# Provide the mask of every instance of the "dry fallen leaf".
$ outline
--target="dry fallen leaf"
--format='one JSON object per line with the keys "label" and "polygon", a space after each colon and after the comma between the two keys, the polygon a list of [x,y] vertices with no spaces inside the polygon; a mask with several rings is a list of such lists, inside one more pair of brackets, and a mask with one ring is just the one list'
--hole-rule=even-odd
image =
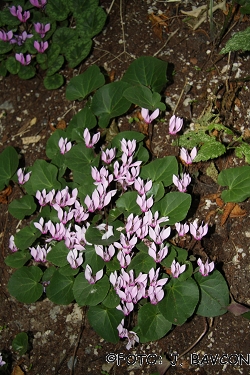
{"label": "dry fallen leaf", "polygon": [[221,225],[224,225],[229,216],[231,212],[235,206],[236,204],[232,202],[229,202],[225,205],[221,219]]}
{"label": "dry fallen leaf", "polygon": [[56,129],[65,129],[66,128],[66,124],[65,120],[61,119],[62,120],[59,120],[56,126]]}
{"label": "dry fallen leaf", "polygon": [[162,34],[164,26],[168,31],[168,24],[164,21],[168,18],[162,14],[163,15],[158,16],[153,13],[151,13],[150,15],[149,13],[149,18],[152,24],[153,31],[158,38],[162,40]]}
{"label": "dry fallen leaf", "polygon": [[5,204],[9,203],[8,202],[8,198],[7,198],[12,192],[12,187],[9,185],[8,187],[1,191],[0,192],[0,203]]}
{"label": "dry fallen leaf", "polygon": [[40,135],[36,135],[38,136],[24,137],[23,136],[22,141],[24,145],[30,144],[32,143],[36,143],[40,141],[41,137]]}
{"label": "dry fallen leaf", "polygon": [[10,374],[13,375],[24,375],[25,374],[19,366],[15,366],[13,369],[12,373]]}
{"label": "dry fallen leaf", "polygon": [[241,208],[237,203],[231,212],[230,215],[230,217],[234,218],[232,217],[240,217],[245,216],[247,212]]}

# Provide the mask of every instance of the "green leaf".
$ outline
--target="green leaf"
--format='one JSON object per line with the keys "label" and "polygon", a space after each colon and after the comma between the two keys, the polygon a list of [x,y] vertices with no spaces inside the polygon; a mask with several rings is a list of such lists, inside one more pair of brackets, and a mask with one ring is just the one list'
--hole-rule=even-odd
{"label": "green leaf", "polygon": [[26,191],[30,194],[36,194],[37,190],[41,191],[46,188],[47,192],[48,192],[54,189],[58,189],[62,188],[60,183],[57,179],[58,169],[57,167],[49,163],[44,160],[37,159],[34,163],[32,167],[30,168],[32,171],[30,178],[26,183],[25,185]]}
{"label": "green leaf", "polygon": [[21,65],[19,72],[18,70],[18,75],[20,79],[22,79],[26,80],[31,78],[35,76],[36,72],[36,70],[33,66],[29,65],[25,66]]}
{"label": "green leaf", "polygon": [[161,96],[158,92],[153,92],[148,88],[144,86],[140,85],[136,86],[135,86],[127,88],[124,92],[124,97],[131,102],[143,108],[146,108],[152,111],[153,111],[158,108],[161,110],[165,110],[166,108],[165,104],[161,102]]}
{"label": "green leaf", "polygon": [[92,244],[107,246],[120,239],[120,231],[115,230],[124,225],[123,223],[117,220],[117,221],[112,222],[113,230],[114,235],[111,236],[107,239],[102,239],[102,237],[105,233],[105,231],[102,231],[97,228],[96,229],[96,225],[91,224],[88,228],[85,234],[86,241]]}
{"label": "green leaf", "polygon": [[5,186],[9,185],[9,181],[17,170],[18,165],[19,161],[18,159],[18,155],[16,151],[12,146],[8,146],[0,155],[0,190],[3,190]]}
{"label": "green leaf", "polygon": [[120,301],[120,299],[118,295],[116,294],[115,290],[111,287],[109,291],[107,296],[105,298],[102,303],[103,305],[109,308],[114,308],[119,305]]}
{"label": "green leaf", "polygon": [[17,268],[18,268],[22,267],[31,257],[30,253],[27,251],[21,251],[21,250],[7,256],[4,261],[6,262],[4,263],[10,267]]}
{"label": "green leaf", "polygon": [[160,212],[161,216],[168,216],[169,218],[168,225],[173,225],[177,222],[183,221],[182,220],[186,217],[191,204],[191,197],[189,194],[178,192],[171,192],[167,194],[166,194],[164,198],[154,204],[153,208],[153,212],[158,211]]}
{"label": "green leaf", "polygon": [[167,81],[166,74],[167,66],[167,62],[162,61],[154,57],[148,56],[142,56],[131,63],[131,64],[124,75],[122,81],[126,82],[133,86],[142,85],[146,86],[153,91],[160,93],[166,85]]}
{"label": "green leaf", "polygon": [[[189,278],[184,281],[177,279],[172,279],[165,287],[165,296],[163,300],[158,304],[159,309],[166,319],[176,325],[182,325],[188,318],[192,316],[197,305],[199,300],[199,289],[197,285],[193,279]],[[171,308],[168,307],[171,306]]]}
{"label": "green leaf", "polygon": [[211,136],[209,142],[203,144],[199,150],[197,155],[195,158],[195,162],[204,161],[206,161],[210,159],[214,159],[222,155],[226,152],[226,147],[220,142],[215,141]]}
{"label": "green leaf", "polygon": [[168,156],[158,159],[156,159],[145,166],[142,167],[141,170],[140,174],[141,178],[163,183],[165,187],[170,186],[173,182],[173,174],[177,175],[178,171],[178,164],[176,158],[173,156]]}
{"label": "green leaf", "polygon": [[241,31],[234,34],[229,40],[226,44],[226,45],[220,52],[220,54],[225,54],[229,52],[242,50],[243,51],[249,51],[250,49],[250,27],[248,27],[243,31]]}
{"label": "green leaf", "polygon": [[238,146],[235,149],[235,153],[237,157],[242,158],[244,155],[246,163],[250,164],[250,145],[244,142],[245,143],[242,143]]}
{"label": "green leaf", "polygon": [[43,292],[43,286],[39,282],[42,276],[42,272],[40,268],[36,266],[25,267],[25,266],[15,271],[11,277],[9,281],[7,286],[9,293],[19,301],[23,303],[32,303],[37,301],[41,296]]}
{"label": "green leaf", "polygon": [[68,15],[69,11],[67,7],[67,1],[61,0],[50,0],[46,5],[46,12],[51,19],[54,20],[58,21],[62,21],[68,18]]}
{"label": "green leaf", "polygon": [[163,198],[164,194],[165,194],[165,190],[163,185],[162,182],[154,182],[151,189],[146,193],[147,197],[154,196],[154,202],[156,202]]}
{"label": "green leaf", "polygon": [[140,334],[140,342],[157,341],[168,333],[172,327],[171,321],[170,323],[161,312],[158,307],[159,304],[155,305],[148,303],[139,309],[138,318],[138,323],[142,336]]}
{"label": "green leaf", "polygon": [[100,280],[93,284],[89,284],[82,271],[76,278],[73,289],[74,296],[76,301],[81,307],[86,305],[91,306],[95,306],[104,300],[107,294],[110,287],[109,278],[105,275]]}
{"label": "green leaf", "polygon": [[60,48],[61,53],[64,54],[70,49],[73,47],[77,40],[77,35],[75,30],[67,27],[61,27],[57,29],[53,35],[52,40],[53,38],[53,43],[56,43]]}
{"label": "green leaf", "polygon": [[66,246],[63,240],[59,242],[57,242],[47,254],[46,259],[50,262],[57,266],[62,267],[67,265],[68,264],[67,257],[69,250]]}
{"label": "green leaf", "polygon": [[97,305],[99,306],[91,306],[87,313],[88,319],[90,324],[95,331],[108,342],[117,343],[119,340],[117,328],[121,321],[125,317],[123,313],[115,308],[108,308],[103,306]]}
{"label": "green leaf", "polygon": [[67,137],[78,142],[83,142],[83,135],[85,128],[91,129],[95,127],[97,122],[96,118],[88,107],[84,107],[84,108],[80,110],[77,114],[75,114],[69,123],[66,130]]}
{"label": "green leaf", "polygon": [[129,272],[129,270],[133,270],[135,271],[137,275],[141,272],[147,273],[151,270],[150,269],[155,267],[155,263],[154,259],[147,254],[142,252],[140,252],[132,258],[132,260],[127,269]]}
{"label": "green leaf", "polygon": [[47,55],[48,65],[51,66],[56,62],[60,54],[61,50],[60,46],[55,43],[54,43],[50,45],[47,51]]}
{"label": "green leaf", "polygon": [[57,304],[58,304],[66,305],[70,303],[74,300],[73,289],[72,291],[74,280],[75,279],[71,276],[66,276],[62,274],[58,271],[55,271],[46,290],[47,297],[53,302]]}
{"label": "green leaf", "polygon": [[227,284],[224,278],[218,270],[214,270],[213,273],[205,277],[198,272],[194,275],[196,281],[200,288],[201,295],[199,304],[196,313],[199,315],[207,317],[213,317],[217,316],[222,315],[228,311],[227,307],[229,304],[229,292]]}
{"label": "green leaf", "polygon": [[70,68],[74,68],[78,65],[89,55],[92,45],[92,40],[90,39],[84,39],[86,40],[81,40],[75,41],[73,46],[72,46],[66,51],[65,52],[65,57],[67,60]]}
{"label": "green leaf", "polygon": [[[21,66],[19,62],[12,56],[10,56],[6,61],[6,67],[7,69],[10,73],[15,75],[16,74],[19,72]],[[3,52],[0,49],[1,53]],[[0,47],[1,49],[1,45]]]}
{"label": "green leaf", "polygon": [[101,32],[105,24],[107,16],[103,8],[99,7],[91,7],[84,12],[83,11],[82,16],[77,18],[76,26],[76,30],[80,37],[85,39],[88,38],[92,38],[96,35]]}
{"label": "green leaf", "polygon": [[105,82],[104,76],[97,65],[91,65],[84,73],[72,78],[66,88],[66,100],[81,100],[83,99],[92,92],[102,86]]}
{"label": "green leaf", "polygon": [[95,159],[95,155],[93,150],[92,148],[88,148],[82,143],[83,144],[78,144],[71,148],[71,150],[66,153],[65,156],[67,166],[74,171],[83,172],[81,171],[87,170],[85,169],[90,170],[90,166],[92,165],[92,161]]}
{"label": "green leaf", "polygon": [[44,81],[44,84],[45,88],[49,90],[53,90],[58,88],[62,86],[64,82],[64,77],[61,75],[57,73],[56,74],[49,76],[45,77],[43,83]]}
{"label": "green leaf", "polygon": [[57,60],[51,64],[49,60],[48,63],[48,67],[49,67],[46,73],[47,77],[50,76],[51,76],[55,73],[63,66],[64,62],[64,57],[61,55],[60,54],[57,58]]}
{"label": "green leaf", "polygon": [[222,199],[226,202],[241,202],[250,197],[250,166],[241,166],[243,167],[238,167],[226,169],[220,172],[218,179],[218,184],[222,186],[228,186],[228,190],[224,190],[221,195]]}
{"label": "green leaf", "polygon": [[21,332],[16,335],[12,342],[12,348],[14,351],[18,351],[19,355],[21,356],[27,352],[28,348],[28,336],[25,332]]}
{"label": "green leaf", "polygon": [[32,226],[27,226],[23,228],[18,232],[15,235],[15,236],[14,240],[16,245],[20,250],[24,250],[31,246],[35,241],[37,238],[41,236],[41,232],[33,226],[33,224],[30,225]]}
{"label": "green leaf", "polygon": [[121,197],[117,199],[116,204],[116,206],[125,212],[127,211],[127,214],[134,213],[135,215],[139,215],[141,214],[141,210],[139,206],[136,202],[136,201],[138,194],[138,193],[134,191],[131,191],[124,193]]}
{"label": "green leaf", "polygon": [[91,104],[91,108],[94,114],[99,117],[99,126],[103,128],[108,126],[110,119],[118,116],[124,114],[128,110],[131,105],[131,102],[124,98],[123,95],[124,90],[128,87],[127,83],[121,81],[119,82],[115,82],[105,85],[98,89],[98,91],[94,94],[93,99]]}
{"label": "green leaf", "polygon": [[99,2],[99,0],[68,0],[68,6],[71,11],[76,19],[81,18],[82,14],[88,10],[88,9],[95,8],[98,6]]}
{"label": "green leaf", "polygon": [[7,72],[6,64],[6,60],[2,60],[4,61],[1,61],[0,66],[0,75],[1,77],[5,77],[6,76],[8,71]]}
{"label": "green leaf", "polygon": [[0,51],[1,55],[3,55],[9,52],[13,49],[13,45],[10,44],[10,43],[2,41],[1,39],[0,42]]}
{"label": "green leaf", "polygon": [[32,196],[28,195],[26,195],[19,199],[13,200],[9,205],[8,209],[11,215],[16,218],[20,220],[21,220],[26,216],[28,216],[35,212],[37,206],[36,205]]}

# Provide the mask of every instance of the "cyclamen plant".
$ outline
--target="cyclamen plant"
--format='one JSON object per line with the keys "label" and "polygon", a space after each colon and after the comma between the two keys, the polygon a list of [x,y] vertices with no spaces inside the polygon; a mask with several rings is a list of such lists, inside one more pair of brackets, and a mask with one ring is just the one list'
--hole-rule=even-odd
{"label": "cyclamen plant", "polygon": [[[46,153],[51,162],[36,160],[33,166],[27,169],[18,169],[18,156],[10,147],[0,156],[0,182],[4,183],[18,170],[16,180],[26,194],[20,199],[10,203],[9,210],[12,215],[19,219],[32,215],[30,224],[11,236],[9,246],[12,253],[5,260],[6,264],[17,269],[12,275],[8,284],[8,291],[21,302],[32,303],[45,296],[55,303],[68,304],[75,301],[80,306],[88,306],[88,318],[95,331],[106,340],[115,343],[121,338],[127,338],[126,346],[129,350],[134,344],[157,340],[167,334],[173,325],[181,325],[195,313],[202,316],[216,316],[226,313],[229,297],[227,285],[223,277],[214,264],[206,259],[195,259],[186,249],[176,246],[178,236],[199,241],[208,233],[208,225],[195,220],[190,222],[186,219],[192,200],[186,180],[191,184],[191,176],[186,172],[182,174],[183,181],[176,184],[179,172],[179,163],[173,155],[150,161],[150,156],[143,143],[144,135],[134,131],[119,133],[106,143],[101,133],[91,130],[96,127],[95,114],[98,118],[98,127],[106,127],[110,119],[128,111],[138,86],[133,87],[134,81],[144,79],[138,72],[148,72],[145,82],[139,89],[141,94],[135,101],[153,100],[146,111],[142,105],[142,116],[147,124],[151,124],[164,109],[157,92],[151,92],[146,85],[161,91],[162,79],[158,80],[160,72],[159,65],[165,69],[165,64],[150,58],[142,58],[133,63],[126,80],[126,73],[122,82],[115,82],[98,89],[86,107],[73,118],[66,131],[57,130],[47,142]],[[95,67],[90,67],[89,81],[83,85],[83,77],[72,80],[68,94],[72,99],[87,87],[90,92],[98,87],[97,82],[100,76]],[[179,124],[181,120],[173,117],[170,122],[170,132],[172,123]],[[103,110],[101,97],[104,92],[106,100]],[[3,163],[6,158],[12,159],[12,163]],[[180,130],[178,124],[174,131]],[[85,97],[86,91],[79,96]]]}
{"label": "cyclamen plant", "polygon": [[0,66],[0,76],[5,76],[8,72],[11,74],[17,74],[22,79],[29,79],[35,76],[38,65],[42,70],[46,70],[46,76],[44,80],[44,84],[47,89],[55,89],[61,86],[64,82],[63,76],[57,72],[67,63],[70,68],[73,68],[80,64],[89,54],[92,46],[92,38],[102,30],[106,21],[106,12],[95,2],[73,2],[65,0],[34,0],[26,1],[22,0],[14,1],[12,6],[6,8],[0,12],[0,50],[2,56]]}

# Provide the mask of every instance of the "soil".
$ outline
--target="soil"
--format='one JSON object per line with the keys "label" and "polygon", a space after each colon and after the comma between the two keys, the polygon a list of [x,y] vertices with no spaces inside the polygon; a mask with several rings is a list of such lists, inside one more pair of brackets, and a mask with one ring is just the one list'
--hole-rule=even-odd
{"label": "soil", "polygon": [[[7,145],[12,145],[20,152],[22,165],[31,166],[37,158],[45,158],[45,144],[52,131],[51,126],[56,126],[61,118],[67,123],[82,106],[81,102],[71,102],[65,99],[65,88],[71,77],[85,71],[89,65],[96,64],[119,79],[135,58],[144,55],[155,56],[169,63],[169,82],[165,92],[167,105],[166,122],[155,124],[152,145],[153,153],[158,157],[179,152],[171,146],[167,123],[173,113],[185,119],[186,126],[211,108],[219,113],[222,122],[246,138],[249,137],[250,117],[250,89],[249,76],[250,60],[249,53],[232,53],[230,57],[219,53],[232,34],[250,26],[249,16],[240,18],[237,11],[228,28],[227,33],[220,36],[226,17],[225,11],[217,10],[214,14],[214,29],[211,37],[208,16],[195,31],[187,23],[187,16],[181,12],[209,3],[205,1],[171,1],[115,0],[111,5],[111,1],[101,1],[101,5],[109,12],[107,24],[102,33],[94,39],[95,45],[89,58],[74,71],[65,67],[66,84],[58,90],[48,92],[43,86],[42,72],[29,81],[20,81],[17,76],[7,76],[0,80],[1,99],[0,104],[0,153]],[[9,237],[26,223],[20,223],[9,214],[7,204],[0,204],[0,236],[1,244],[0,267],[0,350],[9,363],[9,373],[37,375],[52,374],[64,375],[101,374],[153,374],[157,370],[149,356],[141,366],[138,360],[133,366],[133,358],[127,354],[154,354],[163,358],[173,359],[173,353],[181,354],[186,352],[175,366],[169,366],[168,374],[200,374],[205,375],[225,374],[250,374],[250,344],[249,320],[229,313],[211,320],[196,316],[182,326],[177,326],[166,336],[156,342],[137,345],[132,351],[127,351],[122,340],[116,345],[105,342],[92,329],[85,318],[87,310],[78,308],[76,304],[65,306],[55,305],[47,299],[29,305],[21,304],[9,295],[6,286],[12,270],[4,264],[4,259],[9,253],[8,245]],[[203,162],[193,167],[197,177],[192,187],[195,209],[190,215],[189,219],[196,217],[209,222],[209,234],[193,250],[195,255],[204,251],[224,275],[233,298],[241,304],[250,305],[249,285],[250,281],[250,200],[239,205],[247,212],[243,217],[228,218],[225,224],[221,226],[221,212],[215,202],[207,197],[219,191],[219,186],[205,173],[210,162]],[[12,339],[20,332],[28,333],[31,347],[27,354],[20,357],[11,348]],[[244,164],[243,159],[237,159],[233,153],[214,160],[218,172],[229,167]],[[120,364],[108,363],[107,353],[123,354]],[[152,12],[163,19],[164,24],[157,23],[154,28],[148,16]],[[121,129],[136,129],[137,125],[130,126],[125,116],[121,121]],[[18,187],[13,188],[8,203],[20,195]],[[217,354],[219,359],[214,366],[209,356]],[[247,361],[240,363],[240,353]],[[198,340],[202,332],[206,332],[203,337]],[[122,32],[121,21],[123,22],[124,36]],[[196,347],[188,350],[197,341]]]}

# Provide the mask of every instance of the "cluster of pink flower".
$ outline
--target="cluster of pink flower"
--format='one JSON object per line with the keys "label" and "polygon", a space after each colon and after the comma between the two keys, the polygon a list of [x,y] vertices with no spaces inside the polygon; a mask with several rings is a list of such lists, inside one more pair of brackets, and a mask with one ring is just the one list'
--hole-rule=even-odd
{"label": "cluster of pink flower", "polygon": [[[163,286],[168,282],[168,277],[159,278],[160,268],[152,268],[147,275],[140,273],[135,279],[133,270],[125,271],[132,259],[137,243],[142,240],[148,247],[148,253],[158,264],[168,255],[168,247],[165,243],[171,232],[171,228],[159,225],[168,221],[168,217],[159,217],[159,212],[152,213],[151,209],[154,202],[152,195],[147,199],[146,194],[152,189],[152,180],[144,181],[139,176],[141,162],[133,160],[135,156],[136,146],[136,140],[128,141],[121,139],[121,162],[114,161],[112,174],[108,169],[110,164],[116,157],[116,148],[102,151],[101,159],[106,166],[99,168],[91,167],[93,183],[96,187],[91,196],[87,195],[84,201],[86,208],[81,205],[77,199],[78,192],[75,188],[70,195],[68,187],[56,193],[54,189],[48,193],[44,190],[36,192],[36,197],[41,207],[50,204],[57,212],[60,223],[53,224],[50,219],[46,224],[42,217],[34,225],[43,234],[48,236],[46,240],[47,244],[43,247],[30,247],[31,254],[35,260],[45,262],[47,253],[52,249],[48,244],[53,240],[59,241],[64,240],[66,246],[69,250],[67,259],[72,268],[78,268],[83,262],[83,255],[86,245],[92,245],[86,241],[85,234],[90,224],[87,221],[90,214],[101,210],[110,203],[113,196],[117,193],[117,189],[109,190],[111,185],[115,182],[119,183],[124,191],[131,187],[138,192],[136,201],[141,210],[141,215],[130,214],[125,221],[125,233],[121,233],[119,240],[108,246],[94,245],[96,253],[106,262],[110,261],[118,249],[117,256],[121,269],[120,273],[115,272],[110,274],[110,281],[121,301],[117,308],[127,315],[134,309],[134,305],[142,298],[149,298],[151,304],[156,304],[164,298]],[[208,224],[198,226],[197,221],[189,224],[176,223],[175,227],[179,235],[184,236],[189,230],[195,239],[200,240],[208,231]],[[126,331],[122,321],[118,328],[120,337],[127,337],[129,341],[129,347],[139,340],[137,335],[132,331]],[[102,278],[103,270],[98,271],[93,277],[91,266],[85,265],[85,278],[92,285]],[[99,142],[100,134],[98,133],[91,137],[89,130],[85,129],[83,136],[86,146],[90,148],[95,146]],[[178,278],[186,269],[186,265],[173,260],[171,267],[171,277]],[[202,264],[201,259],[197,259],[200,273],[205,276],[214,269],[214,262]],[[97,228],[104,233],[101,239],[107,239],[113,235],[113,227],[101,223]],[[72,146],[71,142],[61,138],[58,144],[61,153],[63,154],[69,151]],[[19,183],[25,183],[30,177],[20,169],[18,173]],[[12,236],[10,246],[13,252],[17,250]],[[71,224],[72,220],[80,225]]]}
{"label": "cluster of pink flower", "polygon": [[[34,34],[28,34],[25,30],[20,34],[16,34],[14,35],[12,30],[5,32],[4,30],[0,30],[0,40],[21,46],[28,38],[32,38]],[[20,22],[25,23],[30,17],[30,11],[23,11],[22,7],[19,4],[17,7],[13,6],[9,8],[10,12],[13,16],[18,18]],[[50,24],[42,24],[38,22],[34,23],[34,27],[35,31],[39,34],[42,39],[45,35],[50,29]],[[16,60],[20,62],[23,65],[29,65],[31,61],[31,55],[29,54],[24,55],[23,53],[16,53],[15,56]],[[44,42],[34,41],[34,48],[40,53],[44,53],[48,46],[48,42],[46,41]],[[38,8],[43,8],[46,4],[48,0],[30,0],[30,3],[34,6]]]}

